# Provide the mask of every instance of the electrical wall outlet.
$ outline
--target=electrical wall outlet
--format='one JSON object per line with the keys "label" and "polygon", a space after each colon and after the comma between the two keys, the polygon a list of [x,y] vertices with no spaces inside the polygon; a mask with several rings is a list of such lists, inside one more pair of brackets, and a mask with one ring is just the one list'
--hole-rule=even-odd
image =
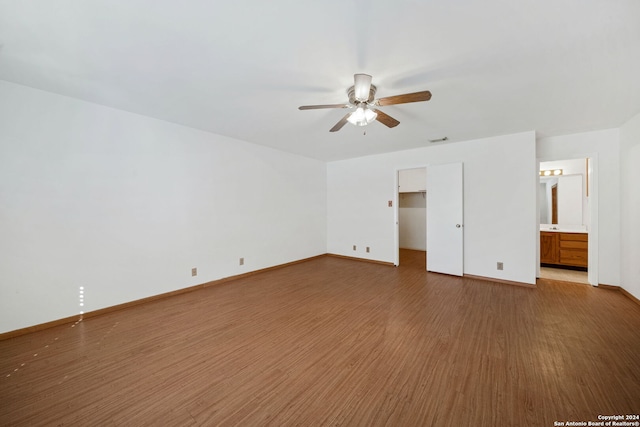
{"label": "electrical wall outlet", "polygon": [[244,257],[240,257],[242,258],[239,258],[239,264],[240,266],[244,265]]}
{"label": "electrical wall outlet", "polygon": [[356,251],[356,245],[353,245],[353,251]]}
{"label": "electrical wall outlet", "polygon": [[192,268],[191,271],[191,275],[193,276],[197,276],[197,268]]}
{"label": "electrical wall outlet", "polygon": [[366,249],[366,253],[370,253],[370,247],[367,246]]}
{"label": "electrical wall outlet", "polygon": [[497,262],[497,270],[503,270],[503,262]]}

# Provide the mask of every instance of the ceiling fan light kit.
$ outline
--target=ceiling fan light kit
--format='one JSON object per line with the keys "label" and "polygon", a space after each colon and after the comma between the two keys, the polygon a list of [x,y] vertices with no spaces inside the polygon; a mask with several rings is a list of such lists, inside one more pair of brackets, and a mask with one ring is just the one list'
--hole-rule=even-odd
{"label": "ceiling fan light kit", "polygon": [[376,120],[378,114],[367,107],[358,106],[355,111],[351,114],[348,119],[347,119],[349,123],[359,126],[365,126],[372,122]]}
{"label": "ceiling fan light kit", "polygon": [[355,111],[348,113],[329,131],[334,132],[339,130],[348,122],[357,126],[365,126],[376,120],[390,128],[397,126],[400,122],[392,117],[374,107],[377,107],[407,103],[427,101],[432,97],[430,91],[424,91],[376,99],[375,96],[377,89],[372,83],[372,76],[365,74],[354,74],[354,85],[347,90],[349,100],[349,104],[339,104],[317,105],[299,106],[300,110],[331,108],[346,108],[355,109]]}

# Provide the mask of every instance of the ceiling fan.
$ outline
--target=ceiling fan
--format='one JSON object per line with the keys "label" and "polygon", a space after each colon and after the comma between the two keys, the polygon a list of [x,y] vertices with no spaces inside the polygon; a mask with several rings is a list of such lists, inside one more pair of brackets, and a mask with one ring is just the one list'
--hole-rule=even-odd
{"label": "ceiling fan", "polygon": [[375,85],[371,84],[372,76],[365,74],[354,74],[354,85],[348,89],[349,104],[343,104],[315,105],[300,106],[299,110],[335,108],[347,108],[356,110],[346,114],[340,121],[330,129],[330,132],[335,132],[339,130],[348,122],[358,126],[364,126],[376,120],[390,128],[397,126],[401,122],[374,107],[376,107],[416,102],[427,101],[432,97],[430,91],[424,91],[393,96],[383,98],[375,99],[375,94],[377,89]]}

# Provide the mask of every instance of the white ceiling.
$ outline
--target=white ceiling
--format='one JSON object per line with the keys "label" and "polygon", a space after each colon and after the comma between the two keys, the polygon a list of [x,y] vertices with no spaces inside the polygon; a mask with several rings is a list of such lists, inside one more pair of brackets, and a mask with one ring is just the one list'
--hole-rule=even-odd
{"label": "white ceiling", "polygon": [[[0,79],[149,116],[323,160],[333,160],[430,145],[428,140],[447,136],[451,142],[531,130],[545,136],[616,127],[640,111],[640,0],[423,0],[256,0],[180,1],[158,0],[0,0]],[[384,107],[384,111],[402,123],[392,130],[376,122],[362,129],[348,124],[337,134],[328,130],[345,114],[345,110],[297,110],[299,105],[347,102],[346,89],[353,84],[353,73],[370,73],[381,97],[429,89],[434,97],[428,102]]]}

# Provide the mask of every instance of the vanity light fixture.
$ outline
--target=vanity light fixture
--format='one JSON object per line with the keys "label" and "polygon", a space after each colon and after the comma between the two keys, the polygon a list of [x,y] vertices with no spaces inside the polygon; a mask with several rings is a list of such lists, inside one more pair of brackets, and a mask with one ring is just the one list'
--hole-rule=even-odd
{"label": "vanity light fixture", "polygon": [[553,169],[551,170],[541,170],[540,172],[540,176],[544,176],[547,177],[552,176],[556,176],[563,175],[563,170],[561,169]]}

